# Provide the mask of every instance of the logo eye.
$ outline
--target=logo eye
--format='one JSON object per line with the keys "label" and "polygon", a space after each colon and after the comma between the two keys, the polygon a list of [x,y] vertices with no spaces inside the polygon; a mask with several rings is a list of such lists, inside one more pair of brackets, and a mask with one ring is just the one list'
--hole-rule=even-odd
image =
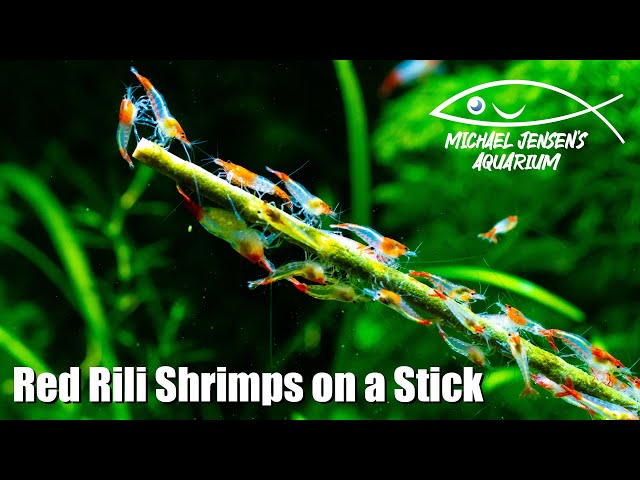
{"label": "logo eye", "polygon": [[485,101],[479,96],[475,96],[470,98],[467,103],[467,107],[468,111],[474,115],[478,115],[484,112],[486,105]]}
{"label": "logo eye", "polygon": [[[608,100],[593,106],[589,104],[584,100],[567,91],[549,84],[527,80],[498,80],[471,87],[453,96],[439,105],[431,111],[430,115],[453,122],[471,125],[494,127],[522,127],[548,124],[562,121],[590,113],[598,117],[617,137],[621,143],[625,143],[624,139],[611,123],[600,113],[599,109],[616,101],[625,96],[621,94]],[[442,112],[449,106],[471,94],[495,87],[521,85],[541,88],[555,92],[573,100],[585,109],[569,114],[536,120],[514,121],[524,112],[525,104],[516,113],[504,113],[494,102],[492,105],[497,114],[506,121],[491,121],[462,117]],[[474,117],[484,113],[487,104],[482,97],[474,95],[467,102],[467,109]]]}

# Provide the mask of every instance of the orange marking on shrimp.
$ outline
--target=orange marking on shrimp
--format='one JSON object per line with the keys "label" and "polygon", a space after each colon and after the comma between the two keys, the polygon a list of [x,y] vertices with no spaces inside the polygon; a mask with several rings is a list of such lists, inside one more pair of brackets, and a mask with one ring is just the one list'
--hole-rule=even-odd
{"label": "orange marking on shrimp", "polygon": [[119,110],[119,122],[116,137],[119,151],[123,159],[127,161],[131,169],[133,169],[134,165],[127,151],[127,148],[131,134],[134,128],[134,123],[137,117],[140,100],[134,104],[132,94],[133,88],[128,86],[126,94],[122,98]]}
{"label": "orange marking on shrimp", "polygon": [[424,272],[420,271],[411,270],[408,272],[408,276],[425,278],[431,280],[433,275],[428,272]]}
{"label": "orange marking on shrimp", "polygon": [[434,289],[433,288],[433,292],[428,294],[428,296],[435,297],[436,297],[442,300],[447,300],[448,297],[441,292],[440,290]]}
{"label": "orange marking on shrimp", "polygon": [[416,312],[409,305],[400,295],[392,291],[384,289],[373,290],[371,289],[363,289],[364,293],[372,298],[373,301],[377,301],[393,309],[407,318],[423,325],[429,326],[432,322],[429,320],[424,319]]}
{"label": "orange marking on shrimp", "polygon": [[540,328],[539,333],[545,337],[553,350],[557,352],[559,351],[558,347],[556,346],[554,342],[553,331],[549,329],[541,329]]}
{"label": "orange marking on shrimp", "polygon": [[506,313],[510,320],[518,325],[527,325],[527,320],[519,310],[509,305],[505,305]]}
{"label": "orange marking on shrimp", "polygon": [[275,195],[287,202],[289,208],[292,208],[291,199],[287,193],[268,179],[253,172],[242,166],[233,163],[229,161],[225,161],[217,157],[214,162],[224,170],[227,181],[237,186],[249,188],[256,191]]}
{"label": "orange marking on shrimp", "polygon": [[575,389],[571,378],[567,374],[566,378],[565,383],[560,385],[564,392],[559,392],[554,395],[559,398],[566,396],[571,396],[577,400],[582,400],[582,394]]}
{"label": "orange marking on shrimp", "polygon": [[348,230],[356,234],[370,246],[383,255],[390,258],[397,258],[403,255],[412,256],[416,256],[415,252],[410,251],[406,246],[395,240],[385,236],[370,227],[349,223],[343,223],[339,224],[332,224],[330,228],[338,228]]}
{"label": "orange marking on shrimp", "polygon": [[592,345],[591,348],[591,352],[594,358],[594,361],[606,364],[610,364],[617,368],[625,368],[623,364],[617,359],[607,352],[603,350]]}
{"label": "orange marking on shrimp", "polygon": [[408,251],[408,247],[397,241],[386,236],[380,243],[379,247],[382,253],[388,256],[393,257],[398,257],[404,255]]}

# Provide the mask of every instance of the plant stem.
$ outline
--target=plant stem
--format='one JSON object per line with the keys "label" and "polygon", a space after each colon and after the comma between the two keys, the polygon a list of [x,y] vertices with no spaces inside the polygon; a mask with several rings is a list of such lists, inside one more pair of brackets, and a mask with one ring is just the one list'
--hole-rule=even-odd
{"label": "plant stem", "polygon": [[353,64],[350,60],[334,60],[334,64],[343,99],[348,138],[351,190],[352,213],[353,222],[363,225],[371,225],[371,176],[368,147],[368,133],[367,120],[363,97],[359,82]]}
{"label": "plant stem", "polygon": [[[425,318],[441,319],[454,329],[461,330],[460,324],[443,300],[439,298],[431,287],[400,271],[382,264],[346,247],[325,233],[306,224],[276,207],[245,191],[228,183],[215,175],[194,164],[180,158],[147,139],[142,139],[133,154],[133,158],[155,169],[179,184],[195,190],[194,177],[198,182],[200,194],[224,208],[230,209],[230,201],[247,223],[266,226],[272,231],[280,234],[280,238],[300,247],[319,258],[321,262],[336,266],[352,276],[369,283],[393,291],[428,314]],[[624,407],[638,410],[640,403],[598,381],[587,373],[549,352],[523,339],[522,343],[526,350],[531,368],[558,383],[564,383],[567,376],[571,378],[577,390]],[[508,334],[505,330],[481,317],[476,317],[477,322],[484,326],[484,336],[500,350],[508,342]]]}

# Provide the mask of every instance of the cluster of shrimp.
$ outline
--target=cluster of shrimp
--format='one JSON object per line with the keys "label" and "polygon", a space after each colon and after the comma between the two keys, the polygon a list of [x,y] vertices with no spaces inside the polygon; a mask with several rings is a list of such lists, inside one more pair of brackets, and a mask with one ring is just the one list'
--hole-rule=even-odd
{"label": "cluster of shrimp", "polygon": [[[547,329],[512,306],[496,302],[501,312],[497,314],[473,313],[472,303],[487,299],[472,289],[428,272],[409,270],[409,276],[430,282],[430,295],[441,300],[469,338],[463,341],[444,331],[441,319],[425,319],[397,292],[375,285],[362,285],[359,280],[339,275],[336,268],[310,258],[292,262],[276,267],[265,255],[266,250],[275,246],[278,234],[268,234],[246,223],[229,198],[231,210],[203,206],[199,200],[195,203],[178,184],[177,189],[186,207],[207,232],[227,242],[238,254],[267,271],[266,277],[248,282],[248,288],[254,289],[280,281],[290,282],[298,291],[317,299],[344,302],[378,302],[414,322],[428,327],[435,323],[440,336],[454,352],[467,358],[479,367],[490,367],[488,358],[493,349],[485,324],[505,333],[506,341],[497,342],[503,353],[514,358],[521,372],[525,386],[521,396],[537,394],[532,382],[570,403],[584,409],[591,414],[614,419],[638,419],[638,413],[577,391],[569,378],[562,385],[529,370],[527,347],[522,341],[524,335],[533,335],[545,338],[552,350],[559,351],[554,340],[561,340],[582,363],[594,379],[640,402],[640,379],[609,353],[592,345],[581,336],[558,329]],[[281,212],[286,208],[296,218],[310,227],[320,228],[326,216],[337,222],[329,225],[334,230],[320,230],[352,252],[394,269],[399,269],[401,257],[415,257],[416,253],[398,241],[384,235],[368,226],[339,222],[335,211],[324,201],[311,193],[289,175],[266,166],[266,171],[278,179],[277,183],[240,165],[214,157],[209,158],[219,167],[218,175],[229,183],[258,196],[270,195],[274,198],[263,212],[265,221],[279,231],[307,245],[315,245],[315,241],[306,231],[287,219]],[[132,131],[138,137],[136,124],[154,128],[153,139],[163,147],[168,147],[173,139],[181,141],[187,153],[191,145],[177,120],[170,114],[164,99],[148,80],[131,67],[133,71],[147,93],[136,100],[133,96],[134,88],[129,87],[122,101],[117,138],[121,155],[133,167],[126,148]],[[488,231],[477,236],[497,244],[496,235],[507,233],[517,225],[518,217],[509,215]],[[361,241],[345,236],[345,231],[355,235]]]}
{"label": "cluster of shrimp", "polygon": [[[248,282],[249,288],[253,289],[282,280],[288,281],[298,290],[316,299],[352,302],[378,300],[378,292],[359,286],[333,275],[328,267],[313,259],[308,259],[287,263],[277,268],[265,256],[265,250],[271,247],[277,235],[273,234],[268,237],[247,225],[236,212],[233,222],[228,221],[223,225],[219,218],[224,210],[203,207],[195,203],[178,187],[187,207],[207,231],[229,242],[236,251],[268,271],[268,277]],[[293,216],[309,226],[320,227],[324,217],[336,218],[337,214],[325,201],[309,192],[303,185],[284,173],[266,166],[266,170],[283,183],[283,188],[267,178],[237,164],[214,157],[213,161],[219,168],[218,175],[228,182],[260,197],[269,195],[281,201],[280,208],[289,210]],[[355,252],[373,259],[385,265],[397,266],[400,256],[415,256],[415,253],[399,242],[383,235],[371,228],[351,223],[336,223],[330,225],[334,230],[321,230],[333,239]],[[313,245],[314,241],[305,231],[293,224],[286,222],[279,209],[266,209],[264,213],[265,221],[304,243]],[[239,236],[251,238],[244,241],[244,254],[238,250],[237,244],[228,240]],[[364,243],[344,236],[343,231],[350,231],[359,237]],[[251,250],[251,257],[245,254]],[[404,302],[400,301],[398,305],[403,306]]]}
{"label": "cluster of shrimp", "polygon": [[[474,291],[427,272],[419,272],[411,270],[408,275],[427,279],[434,286],[434,295],[440,297],[466,332],[476,339],[483,337],[488,347],[490,339],[485,336],[485,325],[489,325],[506,333],[506,342],[498,342],[503,354],[510,355],[515,359],[523,378],[525,387],[520,396],[537,395],[537,391],[532,387],[532,381],[557,397],[586,410],[593,416],[598,415],[606,419],[638,419],[638,413],[615,404],[578,391],[573,386],[572,380],[568,376],[564,384],[558,384],[541,374],[535,374],[530,371],[526,346],[521,340],[526,334],[546,339],[552,351],[558,352],[555,340],[560,340],[567,347],[594,379],[628,396],[631,400],[640,401],[640,379],[609,353],[593,345],[579,335],[558,329],[548,329],[524,315],[521,311],[510,305],[499,302],[493,304],[500,308],[500,313],[474,313],[471,308],[471,302],[486,299]],[[489,367],[487,357],[491,351],[480,347],[481,342],[466,342],[447,335],[438,322],[437,327],[442,338],[453,351],[466,357],[478,366]]]}
{"label": "cluster of shrimp", "polygon": [[[128,86],[120,104],[118,125],[116,135],[117,146],[122,157],[133,170],[134,166],[128,152],[128,145],[133,131],[137,141],[141,139],[137,127],[144,126],[154,129],[148,139],[165,148],[169,148],[173,140],[179,141],[183,147],[189,161],[191,162],[194,155],[192,143],[188,140],[185,132],[178,120],[171,114],[166,101],[162,94],[153,85],[149,79],[139,74],[136,68],[131,65],[130,70],[136,77],[141,85],[135,86]],[[142,85],[145,93],[138,98],[134,97],[134,92]],[[194,178],[198,199],[200,199],[198,185]]]}

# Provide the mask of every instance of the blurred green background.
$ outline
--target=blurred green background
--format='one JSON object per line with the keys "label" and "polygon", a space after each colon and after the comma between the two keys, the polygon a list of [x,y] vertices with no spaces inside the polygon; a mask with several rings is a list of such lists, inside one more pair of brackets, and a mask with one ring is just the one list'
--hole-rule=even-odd
{"label": "blurred green background", "polygon": [[[339,66],[331,61],[3,61],[0,83],[5,95],[0,180],[0,419],[588,419],[588,414],[544,393],[533,399],[518,398],[524,384],[517,366],[496,353],[483,382],[485,404],[399,403],[393,398],[393,371],[400,366],[458,371],[472,363],[449,350],[434,330],[418,326],[379,304],[347,304],[314,300],[283,283],[251,291],[245,283],[263,276],[263,271],[236,255],[227,244],[207,234],[181,205],[174,183],[137,162],[133,173],[118,153],[115,137],[119,104],[126,86],[137,84],[128,67],[134,65],[163,95],[190,139],[205,151],[266,176],[265,166],[295,174],[294,178],[342,212],[341,221],[369,218],[370,226],[418,250],[418,256],[401,267],[437,273],[485,293],[488,302],[475,302],[473,310],[498,312],[492,302],[510,303],[546,327],[570,330],[605,348],[629,367],[638,359],[640,334],[637,260],[640,241],[640,141],[634,134],[640,119],[640,61],[445,61],[446,71],[397,90],[390,98],[379,98],[378,87],[398,60],[345,62]],[[428,115],[435,107],[460,91],[488,81],[520,78],[543,82],[565,89],[594,106],[622,93],[624,97],[600,110],[626,140],[624,144],[592,113],[529,131],[589,132],[584,149],[564,150],[556,171],[475,171],[471,167],[480,151],[443,149],[447,132],[491,130],[456,124]],[[229,372],[298,372],[304,377],[304,401],[264,407],[257,403],[160,403],[155,400],[153,373],[161,364],[209,373],[224,365]],[[91,404],[85,391],[81,405],[13,403],[13,366],[28,366],[55,374],[80,365],[148,366],[150,402],[139,404]],[[560,116],[584,109],[573,100],[543,89],[512,90],[507,86],[492,98],[504,112],[515,112],[524,104],[540,118]],[[314,402],[310,382],[316,372],[354,372],[360,382],[356,404]],[[387,377],[388,403],[370,404],[363,399],[365,375],[375,371]],[[493,245],[476,237],[506,215],[519,215],[519,225]],[[267,253],[276,265],[305,258],[302,250],[285,244]],[[512,275],[546,289],[526,296],[522,281],[509,284],[492,272]],[[512,138],[527,129],[511,128],[512,133]],[[170,150],[182,156],[179,144]]]}

